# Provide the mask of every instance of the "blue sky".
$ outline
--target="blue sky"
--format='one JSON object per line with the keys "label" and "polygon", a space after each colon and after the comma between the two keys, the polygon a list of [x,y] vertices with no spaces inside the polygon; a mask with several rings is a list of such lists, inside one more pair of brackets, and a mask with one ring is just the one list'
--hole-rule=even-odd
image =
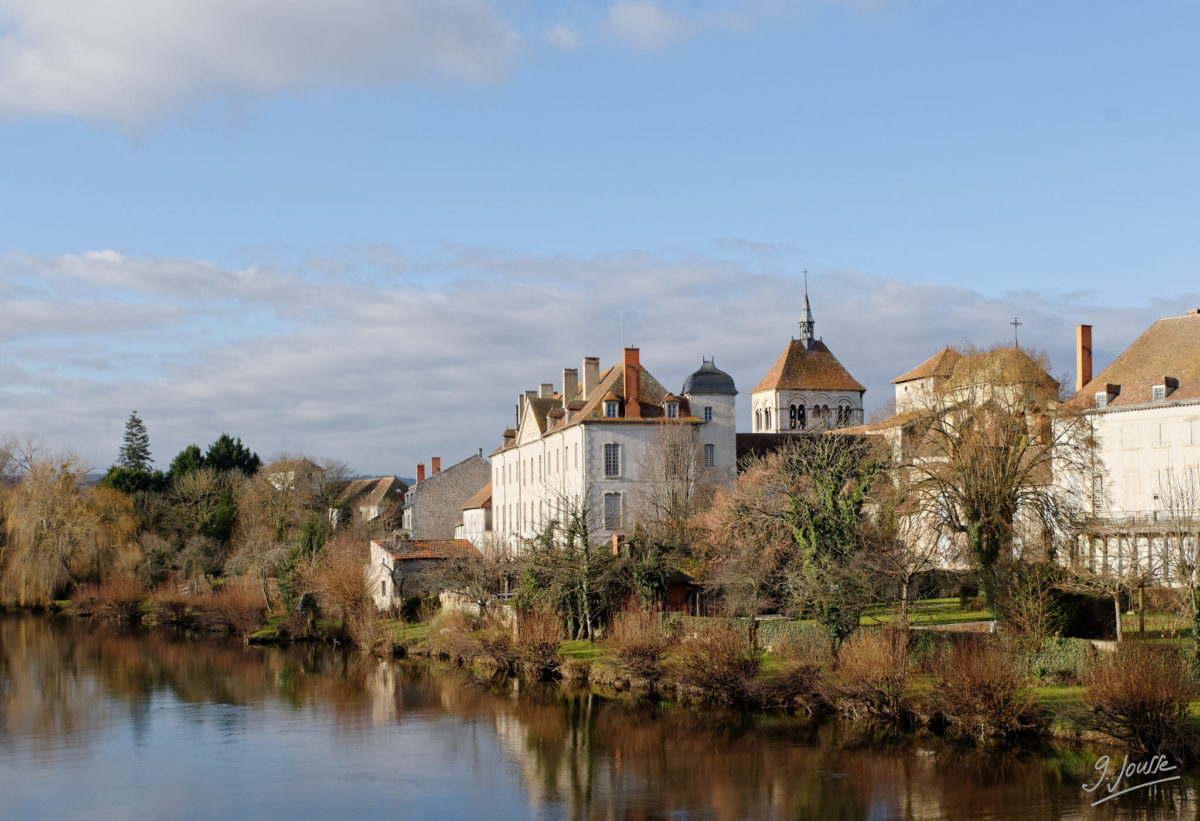
{"label": "blue sky", "polygon": [[619,355],[619,316],[649,369],[672,389],[708,354],[734,375],[745,399],[795,330],[803,270],[809,270],[818,332],[868,391],[869,408],[887,401],[891,379],[945,345],[1006,340],[1019,314],[1023,342],[1049,351],[1058,376],[1070,372],[1074,323],[1093,322],[1100,357],[1115,355],[1155,318],[1199,305],[1198,248],[1200,4],[1189,0],[1118,2],[805,1],[556,3],[472,0],[0,0],[0,384],[0,433],[34,433],[102,468],[113,460],[127,412],[136,406],[149,426],[157,460],[228,429],[266,457],[283,450],[344,459],[362,472],[411,474],[415,460],[438,454],[450,462],[497,445],[516,394],[595,354],[607,365]]}

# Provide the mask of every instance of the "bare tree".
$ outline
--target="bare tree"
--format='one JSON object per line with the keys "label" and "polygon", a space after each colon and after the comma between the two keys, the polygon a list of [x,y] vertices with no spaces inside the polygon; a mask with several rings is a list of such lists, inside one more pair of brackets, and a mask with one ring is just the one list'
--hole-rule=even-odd
{"label": "bare tree", "polygon": [[993,569],[1015,555],[1020,524],[1039,532],[1035,542],[1054,547],[1071,528],[1075,509],[1053,480],[1053,468],[1084,463],[1090,442],[1080,416],[1066,411],[1057,403],[1058,384],[1047,376],[1044,357],[1038,362],[1017,348],[1001,348],[969,353],[958,360],[952,378],[928,395],[927,409],[909,426],[910,440],[904,450],[905,465],[927,515],[948,532],[961,536],[990,602],[998,598]]}
{"label": "bare tree", "polygon": [[916,490],[908,485],[904,471],[891,471],[873,487],[870,513],[865,524],[863,560],[868,567],[883,580],[893,582],[897,589],[901,624],[907,626],[909,619],[909,601],[913,586],[922,576],[938,568],[943,553],[941,521],[921,508]]}
{"label": "bare tree", "polygon": [[120,494],[104,489],[86,487],[83,482],[86,472],[71,456],[57,459],[33,461],[21,482],[4,490],[3,503],[6,538],[0,557],[0,568],[3,598],[21,605],[46,604],[56,595],[84,581],[99,580],[111,566],[119,550],[129,547],[135,536],[136,526],[129,500]]}

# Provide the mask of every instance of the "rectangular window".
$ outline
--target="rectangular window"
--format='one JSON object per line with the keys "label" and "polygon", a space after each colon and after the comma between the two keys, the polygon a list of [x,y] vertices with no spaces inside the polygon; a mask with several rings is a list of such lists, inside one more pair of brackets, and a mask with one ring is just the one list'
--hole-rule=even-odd
{"label": "rectangular window", "polygon": [[1165,400],[1166,396],[1166,385],[1154,385],[1152,388],[1152,402],[1160,402]]}
{"label": "rectangular window", "polygon": [[604,476],[608,478],[620,477],[620,445],[613,443],[606,443],[604,446]]}
{"label": "rectangular window", "polygon": [[604,514],[605,528],[611,530],[621,528],[621,493],[606,493],[604,497]]}
{"label": "rectangular window", "polygon": [[387,581],[381,581],[381,594],[380,592],[381,597],[386,598],[387,596]]}
{"label": "rectangular window", "polygon": [[712,444],[704,444],[704,463],[705,467],[715,467],[715,446]]}
{"label": "rectangular window", "polygon": [[710,422],[713,418],[713,410],[711,406],[705,406],[703,413],[703,418],[705,422]]}
{"label": "rectangular window", "polygon": [[667,418],[678,418],[678,405],[672,402],[668,402],[665,407],[666,407],[666,414]]}

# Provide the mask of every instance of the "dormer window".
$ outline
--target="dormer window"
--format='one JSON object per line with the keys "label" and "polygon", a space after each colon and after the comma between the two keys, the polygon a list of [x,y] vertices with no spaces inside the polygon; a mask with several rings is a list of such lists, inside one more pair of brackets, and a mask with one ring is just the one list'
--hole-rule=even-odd
{"label": "dormer window", "polygon": [[1107,406],[1109,395],[1105,392],[1095,392],[1095,407],[1099,408],[1103,408]]}
{"label": "dormer window", "polygon": [[1171,377],[1164,377],[1161,383],[1152,386],[1152,402],[1158,402],[1165,401],[1168,396],[1179,386],[1179,379]]}
{"label": "dormer window", "polygon": [[604,403],[604,416],[607,418],[618,418],[619,414],[619,402],[616,400],[606,400]]}
{"label": "dormer window", "polygon": [[674,419],[679,417],[679,404],[676,402],[667,402],[665,405],[666,417],[669,418]]}

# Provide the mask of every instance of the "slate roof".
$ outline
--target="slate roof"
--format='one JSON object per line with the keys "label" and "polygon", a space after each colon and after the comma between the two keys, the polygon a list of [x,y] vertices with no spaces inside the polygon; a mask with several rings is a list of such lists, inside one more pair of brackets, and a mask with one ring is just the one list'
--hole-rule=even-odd
{"label": "slate roof", "polygon": [[701,367],[686,378],[680,394],[736,395],[737,391],[732,377],[716,367],[714,361],[704,359]]}
{"label": "slate roof", "polygon": [[1164,377],[1173,377],[1179,381],[1178,387],[1167,395],[1165,402],[1200,399],[1200,314],[1190,312],[1186,315],[1159,319],[1066,403],[1069,408],[1084,409],[1094,407],[1094,396],[1109,384],[1121,385],[1120,393],[1107,403],[1109,408],[1152,402],[1152,386],[1164,383]]}
{"label": "slate roof", "polygon": [[461,509],[471,509],[492,507],[492,484],[490,480],[483,488],[463,505]]}
{"label": "slate roof", "polygon": [[761,382],[753,389],[752,393],[767,390],[816,390],[865,392],[865,387],[856,381],[841,364],[822,341],[814,341],[810,351],[802,340],[791,340]]}

